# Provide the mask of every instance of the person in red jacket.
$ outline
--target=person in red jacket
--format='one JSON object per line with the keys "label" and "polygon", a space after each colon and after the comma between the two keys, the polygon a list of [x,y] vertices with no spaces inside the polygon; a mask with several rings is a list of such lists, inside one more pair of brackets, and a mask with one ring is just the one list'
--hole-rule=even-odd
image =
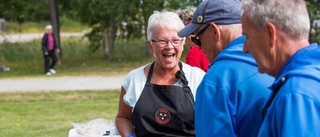
{"label": "person in red jacket", "polygon": [[[186,55],[186,63],[190,65],[190,66],[194,66],[200,68],[204,71],[206,72],[208,70],[210,62],[208,60],[202,49],[198,47],[195,43],[192,42],[190,36],[187,36],[185,42],[186,46],[190,49],[189,50]],[[190,24],[192,21],[193,15],[196,8],[191,6],[192,7],[187,7],[187,8],[178,12],[180,18],[184,23],[186,25]]]}

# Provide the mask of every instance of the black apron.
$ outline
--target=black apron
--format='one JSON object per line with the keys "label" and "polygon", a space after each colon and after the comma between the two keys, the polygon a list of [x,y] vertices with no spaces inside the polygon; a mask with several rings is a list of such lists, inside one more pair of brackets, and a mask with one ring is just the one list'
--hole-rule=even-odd
{"label": "black apron", "polygon": [[150,82],[153,71],[154,64],[153,62],[151,66],[148,74],[146,83],[144,88],[135,106],[132,116],[131,121],[135,128],[135,132],[138,137],[163,137],[167,136],[176,137],[195,137],[194,120],[194,99],[191,91],[188,86],[188,82],[186,79],[182,70],[182,64],[183,63],[179,62],[180,71],[177,72],[176,77],[183,82],[183,87],[176,86],[172,85],[161,85],[151,84]]}

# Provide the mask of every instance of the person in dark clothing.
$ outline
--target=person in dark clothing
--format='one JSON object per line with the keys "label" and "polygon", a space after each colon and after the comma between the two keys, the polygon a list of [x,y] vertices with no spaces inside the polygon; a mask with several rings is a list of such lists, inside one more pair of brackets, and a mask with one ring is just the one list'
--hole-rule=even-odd
{"label": "person in dark clothing", "polygon": [[59,47],[56,44],[54,36],[52,32],[52,27],[51,25],[47,25],[45,28],[45,32],[43,37],[42,40],[42,49],[44,58],[45,72],[46,75],[51,75],[56,73],[55,69],[54,71],[54,66],[56,65],[57,61],[56,51],[58,54],[60,51]]}

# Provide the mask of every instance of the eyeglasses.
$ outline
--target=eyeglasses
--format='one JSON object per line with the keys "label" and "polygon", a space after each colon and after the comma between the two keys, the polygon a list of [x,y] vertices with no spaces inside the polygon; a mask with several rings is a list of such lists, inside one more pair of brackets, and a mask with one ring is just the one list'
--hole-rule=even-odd
{"label": "eyeglasses", "polygon": [[203,33],[205,32],[205,30],[209,27],[209,23],[208,25],[199,31],[198,34],[197,34],[194,36],[190,36],[192,42],[193,42],[200,47],[201,47],[201,42],[198,37]]}
{"label": "eyeglasses", "polygon": [[151,42],[156,43],[157,43],[158,47],[161,47],[162,48],[168,45],[170,41],[170,43],[175,47],[178,47],[182,45],[182,43],[183,39],[181,38],[179,39],[165,40],[158,40],[158,41],[151,39]]}

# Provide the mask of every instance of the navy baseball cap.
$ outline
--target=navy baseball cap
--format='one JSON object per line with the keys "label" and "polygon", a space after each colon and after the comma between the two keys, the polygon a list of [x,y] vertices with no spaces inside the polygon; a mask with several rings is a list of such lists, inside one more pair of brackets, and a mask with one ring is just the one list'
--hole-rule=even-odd
{"label": "navy baseball cap", "polygon": [[193,16],[192,23],[186,26],[181,30],[177,34],[181,37],[185,37],[191,34],[203,24],[209,24],[212,22],[218,25],[238,24],[241,23],[241,15],[242,13],[241,8],[241,4],[240,0],[209,0],[205,1],[202,1],[197,8]]}

